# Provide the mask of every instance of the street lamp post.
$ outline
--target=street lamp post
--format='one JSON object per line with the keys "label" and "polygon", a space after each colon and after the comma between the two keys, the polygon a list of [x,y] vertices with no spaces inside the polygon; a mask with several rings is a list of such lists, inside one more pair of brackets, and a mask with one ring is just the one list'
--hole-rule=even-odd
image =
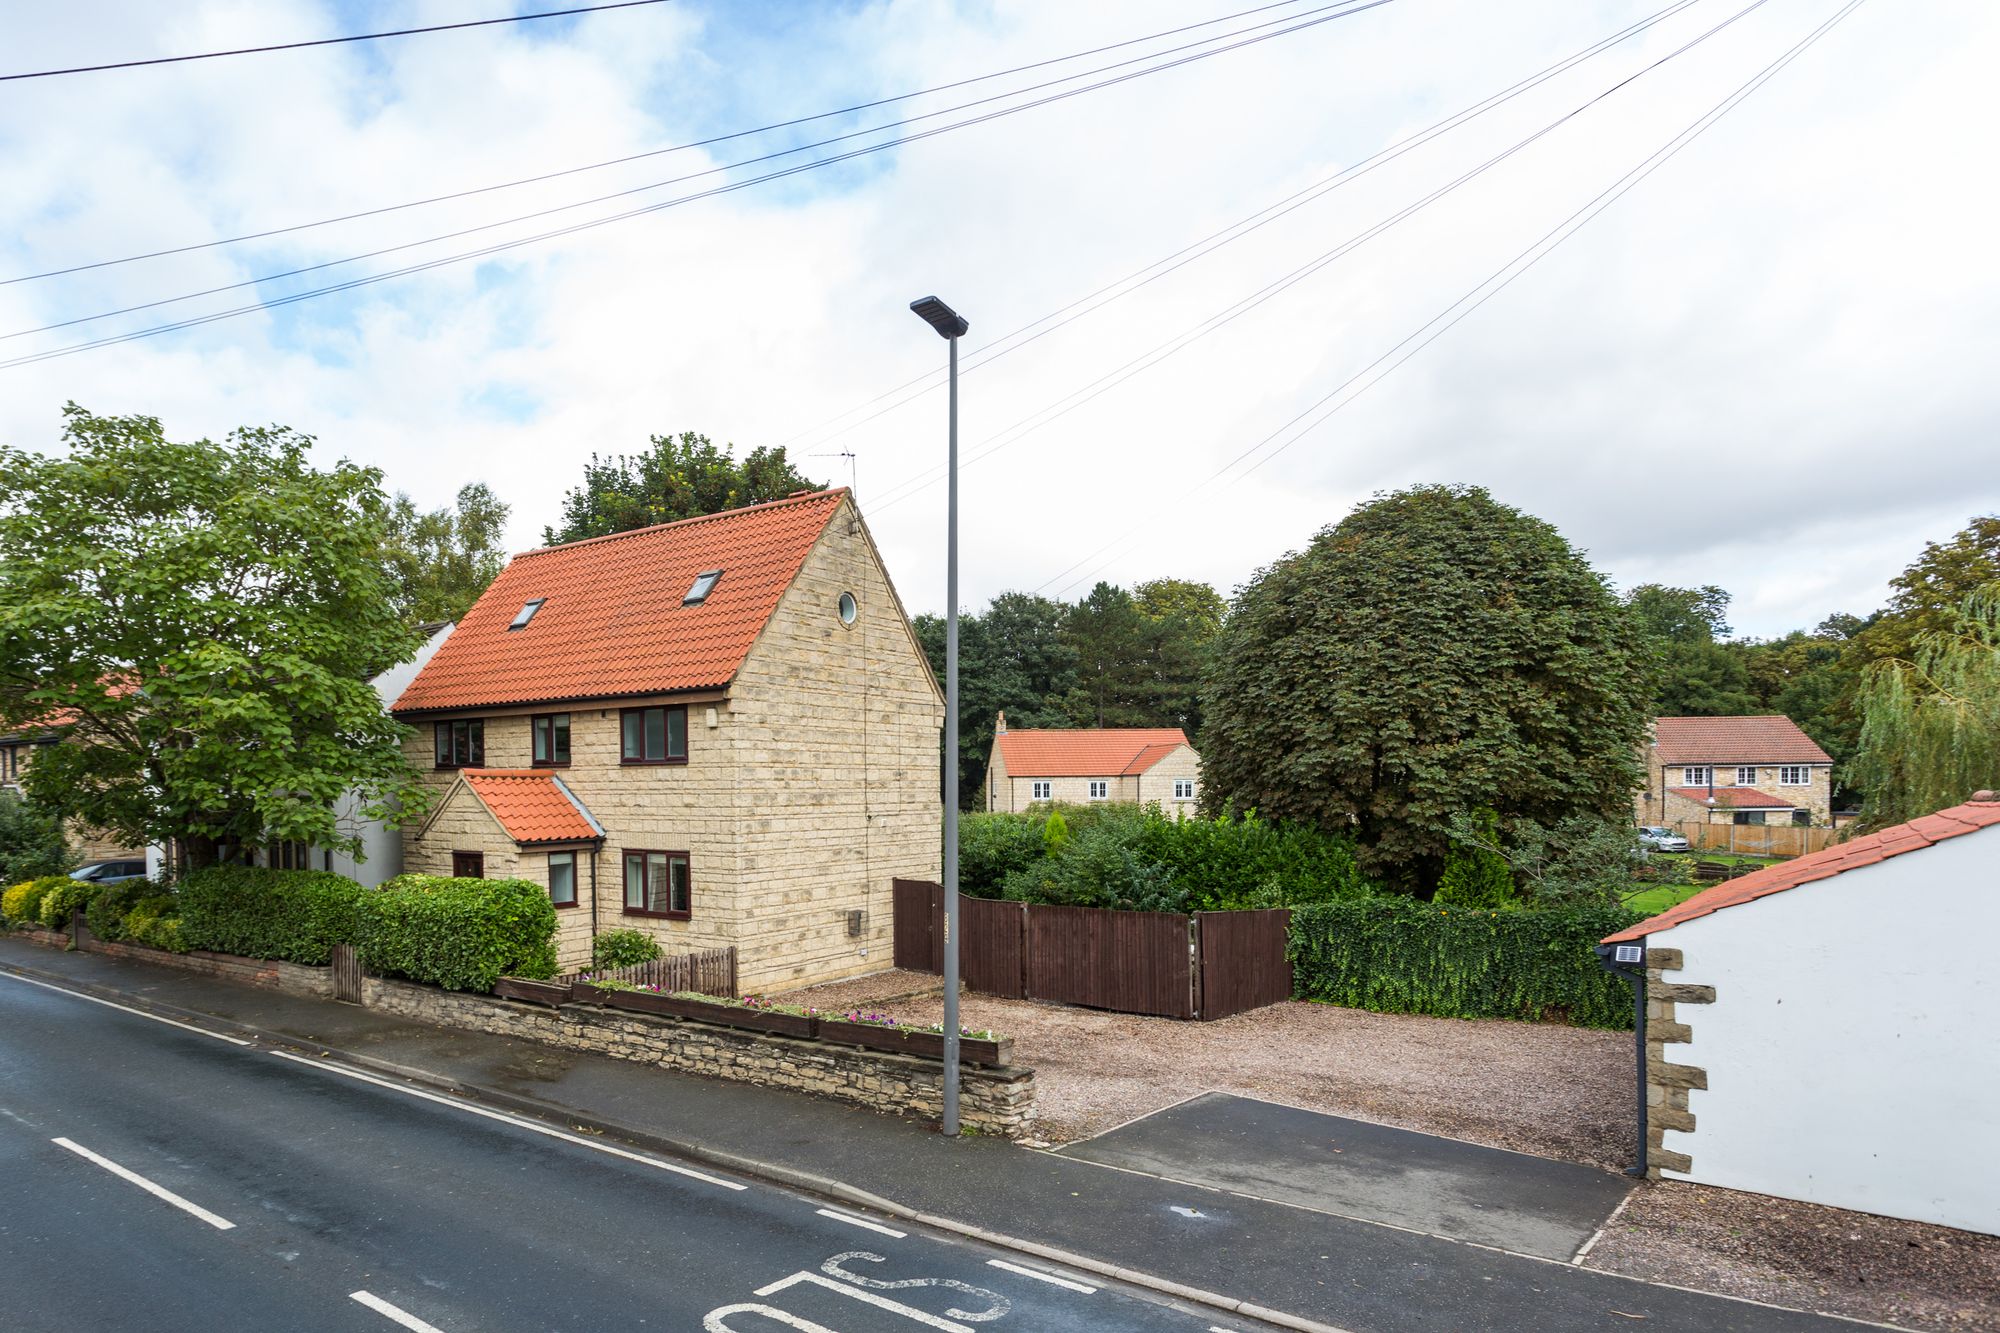
{"label": "street lamp post", "polygon": [[944,1004],[943,1027],[943,1097],[941,1133],[950,1138],[959,1134],[960,1048],[959,991],[959,897],[958,796],[957,787],[959,690],[958,563],[958,339],[968,331],[968,322],[934,295],[911,302],[911,309],[949,343],[947,616],[946,621],[946,710],[944,726],[944,799],[943,862],[945,935],[943,955]]}

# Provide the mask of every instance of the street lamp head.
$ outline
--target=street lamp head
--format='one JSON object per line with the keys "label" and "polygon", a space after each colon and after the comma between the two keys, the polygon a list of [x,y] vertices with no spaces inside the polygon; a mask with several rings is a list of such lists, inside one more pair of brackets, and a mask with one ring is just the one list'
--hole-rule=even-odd
{"label": "street lamp head", "polygon": [[927,296],[911,303],[911,310],[933,327],[943,338],[954,339],[964,335],[969,329],[969,323],[936,296]]}

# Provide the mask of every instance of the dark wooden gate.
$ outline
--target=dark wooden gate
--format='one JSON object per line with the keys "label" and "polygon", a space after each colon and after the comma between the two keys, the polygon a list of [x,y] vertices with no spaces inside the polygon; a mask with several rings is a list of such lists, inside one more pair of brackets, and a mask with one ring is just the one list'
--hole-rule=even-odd
{"label": "dark wooden gate", "polygon": [[362,1003],[362,973],[355,947],[349,944],[336,944],[332,947],[331,966],[333,997],[336,1001],[358,1004]]}
{"label": "dark wooden gate", "polygon": [[1217,1019],[1292,998],[1292,970],[1286,952],[1291,912],[1286,909],[1269,910],[1200,912],[1195,914],[1198,960],[1199,1016],[1205,1020]]}
{"label": "dark wooden gate", "polygon": [[1027,909],[1028,997],[1128,1012],[1182,1018],[1194,1017],[1189,918],[1183,914],[1033,905]]}
{"label": "dark wooden gate", "polygon": [[1019,999],[1027,997],[1027,905],[1018,902],[960,897],[961,924],[961,974],[964,985],[972,990],[1005,998]]}
{"label": "dark wooden gate", "polygon": [[893,924],[893,961],[896,968],[937,974],[942,971],[943,947],[941,924],[943,897],[942,886],[925,881],[894,879],[892,883]]}

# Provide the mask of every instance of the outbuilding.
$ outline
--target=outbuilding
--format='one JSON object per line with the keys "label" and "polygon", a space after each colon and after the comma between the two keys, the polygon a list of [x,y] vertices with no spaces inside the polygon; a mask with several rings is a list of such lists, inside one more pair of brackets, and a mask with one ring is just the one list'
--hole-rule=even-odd
{"label": "outbuilding", "polygon": [[1645,1100],[1648,1174],[2000,1235],[2000,1176],[1992,1152],[2000,1136],[2000,962],[2000,799],[1983,790],[1967,803],[1721,884],[1604,941],[1641,949],[1647,973]]}

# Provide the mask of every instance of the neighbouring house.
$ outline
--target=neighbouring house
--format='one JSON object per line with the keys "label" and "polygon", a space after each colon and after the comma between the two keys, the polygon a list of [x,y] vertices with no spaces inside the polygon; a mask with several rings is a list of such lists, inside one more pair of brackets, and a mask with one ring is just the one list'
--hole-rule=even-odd
{"label": "neighbouring house", "polygon": [[424,820],[403,830],[403,866],[411,872],[524,878],[547,887],[559,910],[559,955],[565,968],[587,964],[596,934],[626,926],[654,935],[669,952],[735,945],[746,990],[779,989],[889,967],[894,879],[940,877],[942,696],[852,497],[842,488],[529,552],[513,559],[395,701],[394,716],[418,728],[406,751],[436,791]]}
{"label": "neighbouring house", "polygon": [[1647,975],[1645,1103],[1650,1174],[2000,1235],[2000,1172],[1991,1168],[1992,1145],[2000,1136],[2000,1043],[1991,1016],[2000,1003],[2000,976],[1986,954],[2000,931],[2000,797],[1983,790],[1964,804],[1721,884],[1604,941],[1636,948]]}
{"label": "neighbouring house", "polygon": [[1199,797],[1199,757],[1180,728],[1120,729],[1009,729],[1004,712],[998,714],[986,780],[985,809],[990,812],[1019,812],[1041,802],[1091,803],[1103,801],[1157,805],[1165,813],[1180,818],[1194,811]]}
{"label": "neighbouring house", "polygon": [[1675,825],[1683,822],[1831,826],[1832,761],[1829,755],[1787,716],[1764,715],[1719,717],[1662,717],[1655,720],[1644,756],[1646,787],[1635,796],[1635,818],[1640,825]]}
{"label": "neighbouring house", "polygon": [[[20,727],[0,736],[0,788],[24,795],[23,777],[44,747],[67,743],[71,727],[77,716],[73,710],[60,709],[46,718],[40,725]],[[66,834],[76,855],[84,861],[136,859],[144,855],[144,850],[127,845],[117,834],[93,828],[73,819],[66,822]]]}

